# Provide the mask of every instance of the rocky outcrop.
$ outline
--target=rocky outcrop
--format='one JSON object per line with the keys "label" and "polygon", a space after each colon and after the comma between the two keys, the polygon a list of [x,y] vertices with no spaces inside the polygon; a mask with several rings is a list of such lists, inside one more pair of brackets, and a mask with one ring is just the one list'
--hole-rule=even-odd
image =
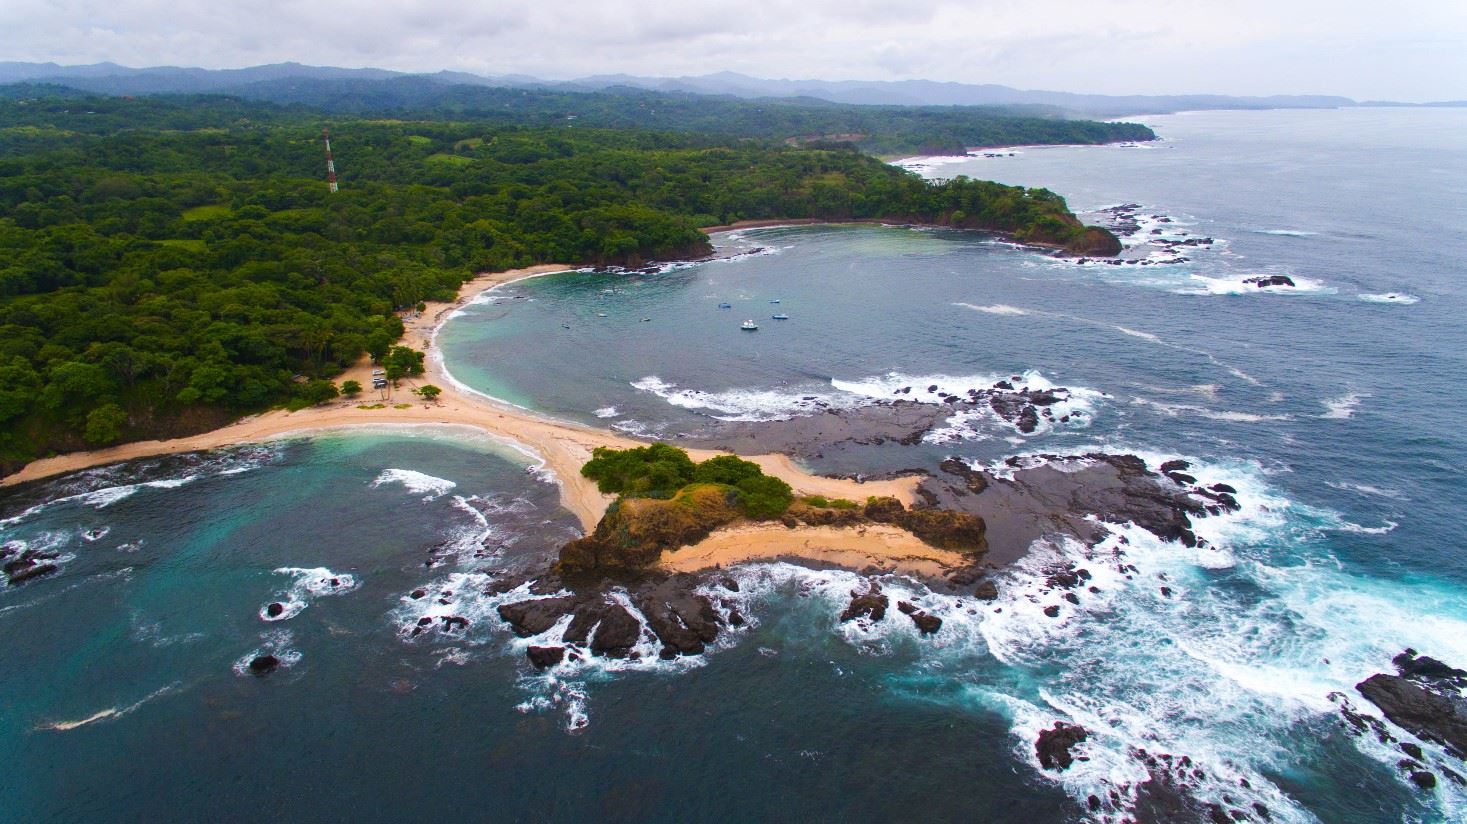
{"label": "rocky outcrop", "polygon": [[884,619],[889,600],[883,593],[879,584],[874,580],[868,580],[866,590],[852,590],[850,605],[838,616],[841,622],[863,619],[872,622],[878,622]]}
{"label": "rocky outcrop", "polygon": [[685,488],[670,500],[623,498],[612,504],[591,535],[568,542],[560,551],[558,569],[563,575],[616,574],[643,570],[655,564],[663,552],[700,541],[716,529],[737,520],[740,516],[725,488],[709,485],[694,485]]}
{"label": "rocky outcrop", "polygon": [[1290,277],[1283,275],[1270,275],[1268,276],[1262,276],[1245,278],[1243,282],[1254,285],[1259,288],[1278,287],[1296,287],[1295,283]]}
{"label": "rocky outcrop", "polygon": [[897,606],[899,611],[911,618],[921,634],[925,635],[937,632],[942,627],[942,621],[939,617],[932,615],[910,603],[905,601],[899,601]]}
{"label": "rocky outcrop", "polygon": [[566,652],[565,648],[561,646],[531,646],[526,649],[527,658],[534,667],[541,670],[556,666],[564,660]]}
{"label": "rocky outcrop", "polygon": [[531,637],[544,632],[552,627],[577,604],[577,599],[572,597],[553,597],[502,604],[497,608],[498,615],[510,625],[514,632],[521,637]]}
{"label": "rocky outcrop", "polygon": [[[637,656],[635,648],[642,639],[644,626],[661,644],[659,655],[664,658],[700,654],[719,637],[725,621],[708,596],[699,591],[705,580],[690,574],[667,575],[647,574],[635,582],[618,584],[616,589],[625,595],[613,594],[612,583],[606,580],[573,583],[581,589],[574,594],[531,599],[499,605],[497,614],[521,637],[539,636],[569,617],[559,645],[573,659],[581,649],[605,657]],[[568,582],[553,576],[534,582],[541,591],[562,591]],[[744,619],[726,602],[730,625],[740,626]],[[543,658],[550,653],[534,653]]]}
{"label": "rocky outcrop", "polygon": [[863,514],[869,521],[896,525],[910,532],[924,542],[939,548],[981,555],[987,548],[985,536],[986,525],[981,517],[960,511],[947,509],[907,509],[900,501],[890,497],[873,497],[864,505]]}
{"label": "rocky outcrop", "polygon": [[1036,741],[1036,754],[1043,769],[1064,770],[1070,767],[1075,759],[1071,752],[1072,748],[1087,739],[1088,733],[1083,727],[1066,723],[1058,720],[1051,729],[1041,730]]}
{"label": "rocky outcrop", "polygon": [[1463,689],[1467,687],[1467,673],[1430,657],[1420,656],[1410,649],[1393,659],[1398,675],[1380,674],[1373,675],[1356,685],[1357,691],[1378,708],[1387,719],[1421,739],[1439,743],[1458,758],[1467,757],[1467,707],[1464,703]]}
{"label": "rocky outcrop", "polygon": [[59,557],[59,553],[52,551],[24,549],[18,555],[4,564],[3,569],[9,585],[13,586],[57,572],[60,566],[50,562]]}
{"label": "rocky outcrop", "polygon": [[1063,254],[1074,257],[1115,257],[1123,251],[1122,243],[1114,233],[1102,227],[1089,226],[1081,233],[1063,247]]}
{"label": "rocky outcrop", "polygon": [[253,675],[262,676],[269,674],[279,668],[282,662],[277,656],[270,654],[265,654],[256,657],[251,660],[247,666],[248,671]]}

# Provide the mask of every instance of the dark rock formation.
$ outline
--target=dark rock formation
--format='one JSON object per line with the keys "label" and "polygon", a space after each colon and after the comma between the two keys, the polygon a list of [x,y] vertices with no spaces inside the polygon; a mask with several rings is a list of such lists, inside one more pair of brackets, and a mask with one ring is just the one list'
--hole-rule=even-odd
{"label": "dark rock formation", "polygon": [[534,667],[541,670],[558,665],[564,660],[566,652],[565,648],[560,646],[529,646],[526,651],[527,657]]}
{"label": "dark rock formation", "polygon": [[974,592],[975,597],[981,600],[988,601],[993,601],[997,599],[999,595],[999,591],[996,583],[991,580],[984,580],[979,582]]}
{"label": "dark rock formation", "polygon": [[1087,739],[1088,733],[1083,727],[1059,721],[1050,729],[1040,731],[1036,743],[1036,753],[1043,769],[1065,770],[1075,761],[1070,749]]}
{"label": "dark rock formation", "polygon": [[1099,227],[1086,227],[1085,231],[1065,246],[1063,252],[1069,256],[1111,257],[1121,254],[1123,248],[1120,240],[1109,230]]}
{"label": "dark rock formation", "polygon": [[625,657],[640,638],[641,626],[640,622],[620,604],[611,604],[604,612],[591,640],[590,648],[594,654],[616,658]]}
{"label": "dark rock formation", "polygon": [[1375,704],[1390,721],[1420,738],[1437,742],[1459,753],[1467,753],[1467,719],[1452,700],[1412,679],[1384,674],[1376,674],[1356,685],[1357,690],[1368,700]]}
{"label": "dark rock formation", "polygon": [[268,604],[265,611],[267,616],[271,618],[276,618],[282,615],[284,611],[284,605],[279,602],[273,602]]}
{"label": "dark rock formation", "polygon": [[696,485],[685,488],[670,500],[642,499],[620,499],[609,508],[591,535],[568,542],[560,551],[558,568],[562,574],[614,574],[641,570],[655,564],[664,551],[698,542],[715,530],[740,518],[739,513],[724,489],[710,485]]}
{"label": "dark rock formation", "polygon": [[874,497],[867,502],[863,511],[866,518],[877,523],[889,523],[902,527],[932,546],[962,552],[980,554],[988,548],[984,536],[986,525],[981,517],[950,509],[907,509],[893,497]]}
{"label": "dark rock formation", "polygon": [[1287,276],[1281,275],[1270,275],[1247,278],[1242,282],[1255,285],[1259,288],[1274,287],[1296,287],[1295,282]]}
{"label": "dark rock formation", "polygon": [[925,635],[937,632],[942,626],[942,619],[930,614],[905,601],[899,601],[897,606],[899,611],[911,618],[921,633]]}
{"label": "dark rock formation", "polygon": [[511,625],[514,632],[523,638],[537,635],[551,628],[573,605],[576,599],[566,596],[523,601],[500,605],[497,610],[500,617]]}
{"label": "dark rock formation", "polygon": [[845,622],[860,618],[866,618],[873,622],[883,620],[889,600],[882,592],[878,582],[868,579],[866,591],[855,590],[851,593],[852,599],[849,605],[841,614],[839,620]]}
{"label": "dark rock formation", "polygon": [[981,471],[973,469],[964,462],[956,458],[948,458],[939,465],[941,471],[961,478],[965,483],[967,491],[974,494],[982,493],[989,486],[989,479],[987,474]]}
{"label": "dark rock formation", "polygon": [[264,654],[256,657],[250,661],[247,667],[250,673],[257,676],[261,676],[266,675],[274,671],[281,665],[281,661],[277,656],[270,654]]}
{"label": "dark rock formation", "polygon": [[[33,549],[20,550],[19,555],[8,561],[1,568],[12,586],[59,571],[59,565],[49,562],[59,557],[59,552]],[[12,545],[9,550],[10,554],[15,554],[16,548]]]}
{"label": "dark rock formation", "polygon": [[14,586],[24,582],[57,572],[59,568],[57,564],[29,561],[17,566],[14,570],[10,569],[11,564],[7,564],[8,584]]}

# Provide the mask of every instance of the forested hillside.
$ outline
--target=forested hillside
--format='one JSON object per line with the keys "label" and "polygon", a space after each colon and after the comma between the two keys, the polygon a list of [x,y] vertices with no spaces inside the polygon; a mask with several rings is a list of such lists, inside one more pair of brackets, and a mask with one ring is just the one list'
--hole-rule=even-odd
{"label": "forested hillside", "polygon": [[[1105,231],[1082,227],[1053,193],[961,179],[937,186],[850,149],[821,149],[709,136],[574,128],[521,128],[476,122],[352,120],[214,98],[208,106],[185,100],[69,99],[0,101],[0,456],[6,468],[43,454],[211,427],[240,414],[301,397],[303,378],[330,377],[368,351],[379,356],[402,332],[396,312],[431,298],[448,298],[473,272],[547,262],[625,263],[705,254],[709,247],[698,226],[761,218],[886,218],[999,230],[1023,240],[1087,250],[1114,240]],[[327,194],[320,131],[329,122],[342,190]]]}
{"label": "forested hillside", "polygon": [[[810,98],[784,98],[759,100],[626,88],[591,92],[476,86],[444,83],[422,77],[383,79],[313,78],[294,77],[243,84],[231,89],[231,97],[206,95],[159,97],[155,111],[201,108],[201,120],[241,107],[239,99],[277,104],[250,108],[252,118],[276,118],[303,111],[360,117],[424,120],[468,120],[487,125],[560,126],[649,130],[797,142],[829,140],[848,143],[877,155],[960,154],[967,148],[1032,144],[1083,144],[1154,140],[1155,134],[1143,124],[1066,119],[1042,107],[994,106],[881,106],[841,104]],[[93,98],[84,104],[102,119],[119,109],[106,98]],[[46,89],[21,85],[0,88],[0,96],[33,96]],[[124,112],[132,110],[126,100],[114,97]],[[52,86],[49,94],[76,92]]]}

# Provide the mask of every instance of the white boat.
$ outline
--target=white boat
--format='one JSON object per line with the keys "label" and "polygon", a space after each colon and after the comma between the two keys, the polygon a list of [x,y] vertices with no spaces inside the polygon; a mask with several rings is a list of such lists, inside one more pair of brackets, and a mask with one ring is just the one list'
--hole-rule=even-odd
{"label": "white boat", "polygon": [[759,327],[752,319],[747,319],[741,325],[741,330],[746,331],[757,331]]}
{"label": "white boat", "polygon": [[773,320],[789,320],[789,315],[782,313],[778,313],[771,316]]}

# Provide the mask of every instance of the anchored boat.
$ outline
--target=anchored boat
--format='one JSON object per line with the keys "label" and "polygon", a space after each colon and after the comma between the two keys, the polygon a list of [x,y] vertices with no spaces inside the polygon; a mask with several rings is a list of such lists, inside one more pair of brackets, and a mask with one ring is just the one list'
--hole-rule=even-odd
{"label": "anchored boat", "polygon": [[744,321],[741,325],[741,330],[746,331],[757,331],[759,327],[752,319]]}

